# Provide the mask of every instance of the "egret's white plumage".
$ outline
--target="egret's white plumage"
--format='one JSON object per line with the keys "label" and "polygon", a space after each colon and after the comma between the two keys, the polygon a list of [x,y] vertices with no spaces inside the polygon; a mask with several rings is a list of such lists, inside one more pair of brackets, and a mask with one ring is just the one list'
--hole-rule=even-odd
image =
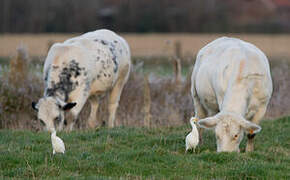
{"label": "egret's white plumage", "polygon": [[192,131],[186,136],[185,144],[186,142],[186,152],[191,149],[194,149],[195,152],[195,149],[199,142],[199,136],[197,128],[195,123],[196,123],[198,119],[194,117],[193,116],[190,120],[190,123],[192,127]]}
{"label": "egret's white plumage", "polygon": [[56,131],[53,131],[51,135],[51,139],[53,150],[53,154],[58,153],[64,153],[65,151],[65,147],[64,143],[61,138],[60,139],[57,135],[56,137]]}

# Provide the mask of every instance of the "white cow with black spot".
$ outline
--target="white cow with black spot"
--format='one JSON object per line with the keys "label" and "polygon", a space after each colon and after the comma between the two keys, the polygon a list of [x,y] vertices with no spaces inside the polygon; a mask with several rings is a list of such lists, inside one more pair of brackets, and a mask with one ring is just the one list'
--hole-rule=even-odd
{"label": "white cow with black spot", "polygon": [[126,41],[121,37],[111,31],[103,29],[92,32],[89,32],[75,38],[69,39],[62,43],[55,43],[50,49],[46,58],[44,68],[44,75],[45,87],[44,96],[36,103],[32,103],[33,108],[38,111],[38,118],[46,127],[49,131],[54,132],[56,125],[60,131],[64,124],[64,111],[71,113],[73,121],[68,122],[68,129],[71,130],[80,112],[88,99],[91,105],[91,110],[87,125],[92,128],[100,124],[97,120],[96,115],[98,108],[100,99],[109,91],[109,105],[108,103],[109,115],[108,125],[110,128],[114,127],[115,116],[122,90],[128,79],[131,64],[129,47]]}
{"label": "white cow with black spot", "polygon": [[195,116],[199,119],[198,123],[201,127],[210,128],[215,128],[215,132],[217,141],[217,151],[239,151],[239,145],[244,135],[244,131],[248,136],[246,151],[253,151],[254,147],[253,142],[255,134],[259,132],[261,128],[258,124],[264,115],[273,90],[269,64],[267,58],[262,51],[255,46],[251,44],[235,38],[231,38],[223,37],[211,42],[199,51],[192,75],[192,94],[195,110]]}

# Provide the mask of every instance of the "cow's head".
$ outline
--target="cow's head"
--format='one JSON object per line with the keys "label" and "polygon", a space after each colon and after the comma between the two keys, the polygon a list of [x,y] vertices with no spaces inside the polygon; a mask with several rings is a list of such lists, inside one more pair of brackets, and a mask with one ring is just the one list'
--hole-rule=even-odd
{"label": "cow's head", "polygon": [[223,112],[211,117],[203,119],[202,119],[198,121],[198,125],[204,128],[215,128],[216,139],[217,143],[217,152],[232,152],[234,151],[239,152],[239,145],[243,138],[245,132],[248,134],[253,134],[257,133],[261,130],[260,126],[248,121],[241,116],[237,114],[233,113],[223,113]]}
{"label": "cow's head", "polygon": [[66,103],[58,99],[56,99],[52,97],[43,97],[37,102],[39,103],[32,102],[32,106],[37,112],[38,119],[45,127],[49,132],[51,132],[55,131],[55,127],[58,127],[58,130],[62,130],[63,126],[64,118],[64,111],[69,110],[74,107],[77,103]]}

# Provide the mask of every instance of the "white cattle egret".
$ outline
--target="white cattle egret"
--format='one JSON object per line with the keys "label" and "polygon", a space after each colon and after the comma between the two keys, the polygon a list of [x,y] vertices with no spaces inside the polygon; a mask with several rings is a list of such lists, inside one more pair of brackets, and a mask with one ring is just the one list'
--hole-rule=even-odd
{"label": "white cattle egret", "polygon": [[65,151],[65,147],[64,143],[61,138],[60,139],[57,135],[56,137],[56,131],[53,131],[51,135],[51,139],[53,150],[53,154],[58,153],[64,153]]}
{"label": "white cattle egret", "polygon": [[190,123],[192,127],[192,131],[186,136],[185,144],[186,142],[186,152],[191,149],[194,149],[195,152],[195,149],[199,142],[199,136],[197,128],[195,124],[198,120],[197,118],[193,117],[190,119]]}

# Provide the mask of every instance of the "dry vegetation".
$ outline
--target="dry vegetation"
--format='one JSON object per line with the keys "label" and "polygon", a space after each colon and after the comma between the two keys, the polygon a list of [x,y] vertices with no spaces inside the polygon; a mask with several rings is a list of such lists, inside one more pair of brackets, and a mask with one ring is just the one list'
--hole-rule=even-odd
{"label": "dry vegetation", "polygon": [[[121,96],[120,105],[117,113],[116,126],[144,126],[151,127],[167,126],[182,125],[192,114],[192,103],[189,91],[189,78],[177,88],[175,78],[167,77],[158,77],[154,75],[146,76],[141,72],[143,67],[139,67],[139,69],[134,68]],[[10,71],[8,74],[4,74],[0,84],[0,121],[0,128],[22,128],[38,130],[41,128],[40,123],[36,119],[36,114],[31,107],[31,102],[37,100],[42,96],[43,88],[43,83],[40,77],[35,76],[31,71],[26,80],[24,79],[19,80],[16,86],[10,83],[6,76],[14,76],[10,73],[14,71]],[[89,104],[86,104],[81,113],[78,123],[78,127],[82,129],[86,127],[86,123],[89,113]],[[105,121],[108,117],[107,106],[107,98],[104,98],[99,110],[98,117],[100,119],[105,123]]]}
{"label": "dry vegetation", "polygon": [[[179,41],[182,47],[182,53],[186,56],[191,56],[197,53],[199,49],[211,41],[222,36],[234,36],[250,42],[262,49],[268,56],[277,57],[290,57],[289,45],[290,39],[290,35],[275,35],[267,34],[269,35],[251,34],[122,34],[123,37],[129,42],[133,56],[172,56],[174,53],[174,44]],[[29,54],[32,56],[45,56],[47,52],[48,46],[51,42],[61,42],[71,37],[79,35],[77,34],[17,34],[5,34],[0,36],[0,56],[4,56],[7,57],[13,55],[18,44],[23,43],[28,47]]]}
{"label": "dry vegetation", "polygon": [[[183,67],[183,78],[181,72],[180,58],[173,59],[173,51],[178,57],[180,53],[186,57],[186,53],[190,48],[190,43],[195,42],[199,42],[194,44],[193,51],[197,52],[199,48],[213,39],[221,35],[152,35],[125,35],[125,38],[130,42],[132,49],[134,55],[147,55],[142,58],[134,58],[134,67],[121,97],[120,104],[117,114],[116,124],[119,126],[149,126],[153,127],[166,126],[176,126],[186,123],[191,115],[193,115],[193,106],[190,94],[190,82],[191,68],[187,68],[193,64],[193,58],[189,56],[182,59]],[[33,63],[28,58],[27,51],[22,47],[17,50],[17,55],[12,57],[9,62],[10,66],[6,68],[0,67],[0,74],[0,128],[23,128],[36,130],[40,129],[40,124],[36,119],[36,114],[31,107],[31,102],[39,99],[43,93],[43,82],[39,70],[35,67],[42,68],[43,58],[36,58],[41,60]],[[289,115],[290,111],[290,97],[289,93],[290,85],[290,52],[287,56],[284,44],[289,36],[279,36],[252,35],[241,37],[250,41],[255,41],[258,46],[271,52],[270,60],[274,85],[274,92],[265,118],[275,118],[281,116]],[[46,52],[52,41],[62,41],[71,36],[55,35],[38,35],[34,36],[28,35],[3,35],[0,41],[2,45],[5,41],[7,46],[0,45],[2,49],[6,52],[15,53],[14,43],[18,43],[19,39],[28,46],[32,57],[38,55],[43,56]],[[80,115],[78,126],[81,129],[86,127],[86,123],[89,113],[89,104],[86,104]],[[104,122],[108,118],[106,97],[104,99],[99,110],[98,118]],[[180,40],[182,46],[169,44],[171,42],[176,42]],[[158,53],[170,56],[168,57],[158,58]],[[280,50],[285,54],[280,54],[274,58]],[[0,55],[8,56],[1,50]],[[167,45],[164,39],[168,39]],[[279,41],[280,46],[276,45]],[[258,45],[264,42],[264,45]]]}
{"label": "dry vegetation", "polygon": [[[179,65],[179,60],[172,61],[174,65],[169,76],[159,76],[154,73],[146,74],[144,69],[144,65],[140,63],[134,66],[128,82],[125,87],[120,101],[120,105],[117,114],[116,124],[119,126],[149,126],[153,127],[166,126],[175,126],[185,124],[193,112],[193,106],[190,94],[190,77],[191,73],[187,71],[187,77],[180,78]],[[41,97],[43,92],[43,82],[40,76],[35,71],[28,70],[27,59],[24,59],[28,56],[19,48],[17,57],[12,59],[10,65],[10,69],[3,73],[0,82],[0,128],[21,128],[40,130],[40,124],[36,119],[36,114],[31,107],[31,102],[35,101]],[[289,61],[286,60],[282,62],[278,60],[273,60],[271,65],[274,84],[274,92],[268,110],[266,118],[272,118],[289,114],[290,96],[288,92],[290,85],[290,72]],[[87,119],[89,114],[89,104],[86,105],[80,115],[78,124],[78,128],[85,128]],[[103,122],[108,118],[106,97],[102,102],[98,116]],[[155,66],[165,66],[157,63],[159,58],[151,58],[151,63],[155,62]],[[13,83],[9,82],[12,78]],[[189,67],[188,71],[192,71]],[[26,74],[24,77],[22,74]]]}

